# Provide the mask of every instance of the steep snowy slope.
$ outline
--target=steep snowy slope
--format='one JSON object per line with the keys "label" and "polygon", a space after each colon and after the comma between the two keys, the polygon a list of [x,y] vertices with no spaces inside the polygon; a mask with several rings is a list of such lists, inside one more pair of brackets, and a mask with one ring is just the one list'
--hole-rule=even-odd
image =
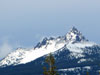
{"label": "steep snowy slope", "polygon": [[7,57],[3,59],[0,63],[0,66],[4,65],[8,65],[6,66],[11,65],[24,64],[32,61],[42,56],[51,52],[53,52],[63,47],[65,43],[65,42],[56,43],[60,40],[48,40],[48,43],[46,45],[39,47],[41,48],[37,48],[33,49],[35,48],[29,50],[21,49],[16,50],[16,51],[9,54],[8,55]]}
{"label": "steep snowy slope", "polygon": [[[34,47],[35,48],[29,49],[18,49],[15,51],[11,53],[0,62],[0,66],[8,66],[12,65],[25,64],[32,61],[36,60],[36,59],[52,52],[54,52],[64,47],[65,45],[72,53],[72,55],[77,56],[77,53],[81,53],[85,51],[81,48],[90,47],[91,47],[97,44],[89,42],[87,39],[85,39],[84,35],[83,37],[80,31],[79,31],[74,27],[64,36],[60,36],[56,38],[51,37],[48,39],[49,38],[45,38]],[[82,56],[81,54],[80,56]]]}

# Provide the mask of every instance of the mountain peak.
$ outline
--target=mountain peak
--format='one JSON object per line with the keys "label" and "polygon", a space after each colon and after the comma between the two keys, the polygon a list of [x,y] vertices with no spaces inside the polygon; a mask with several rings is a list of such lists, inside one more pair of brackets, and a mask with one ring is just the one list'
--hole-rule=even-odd
{"label": "mountain peak", "polygon": [[78,30],[77,28],[73,26],[70,31],[75,32],[81,32],[79,31]]}
{"label": "mountain peak", "polygon": [[72,27],[70,31],[64,36],[60,36],[56,38],[52,37],[46,38],[48,37],[46,37],[33,48],[39,48],[45,45],[45,46],[49,44],[50,46],[52,40],[54,42],[55,41],[56,43],[61,42],[71,43],[75,43],[85,41],[89,41],[86,39],[85,38],[80,31],[77,31],[79,30],[75,27]]}
{"label": "mountain peak", "polygon": [[66,34],[66,40],[73,43],[78,42],[87,41],[87,39],[85,39],[85,38],[82,34],[76,27],[72,27],[70,31]]}

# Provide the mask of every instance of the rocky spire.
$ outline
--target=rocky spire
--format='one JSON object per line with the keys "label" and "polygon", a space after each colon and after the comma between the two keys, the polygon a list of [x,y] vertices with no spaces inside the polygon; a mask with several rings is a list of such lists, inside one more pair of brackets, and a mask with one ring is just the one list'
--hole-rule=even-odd
{"label": "rocky spire", "polygon": [[78,29],[74,27],[72,27],[70,31],[66,34],[66,40],[73,43],[77,42],[86,41],[87,41],[80,31],[78,31]]}

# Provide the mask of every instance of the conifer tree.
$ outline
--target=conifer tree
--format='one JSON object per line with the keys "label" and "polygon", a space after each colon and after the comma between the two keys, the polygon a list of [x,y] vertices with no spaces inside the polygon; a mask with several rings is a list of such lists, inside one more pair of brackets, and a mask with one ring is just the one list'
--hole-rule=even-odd
{"label": "conifer tree", "polygon": [[43,71],[44,75],[58,75],[57,71],[55,70],[56,68],[55,64],[55,60],[52,54],[51,53],[46,57],[45,61],[48,65],[49,66],[48,71],[46,67],[42,68],[44,69],[44,73]]}
{"label": "conifer tree", "polygon": [[99,74],[100,75],[100,71]]}
{"label": "conifer tree", "polygon": [[87,75],[89,75],[89,72],[87,72]]}

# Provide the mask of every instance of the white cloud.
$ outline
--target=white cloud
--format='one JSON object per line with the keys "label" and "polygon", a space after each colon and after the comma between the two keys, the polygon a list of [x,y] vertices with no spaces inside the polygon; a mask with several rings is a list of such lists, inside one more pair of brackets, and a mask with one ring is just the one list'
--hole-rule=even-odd
{"label": "white cloud", "polygon": [[0,47],[0,59],[4,58],[7,54],[13,51],[13,47],[6,41],[4,42],[3,43]]}

